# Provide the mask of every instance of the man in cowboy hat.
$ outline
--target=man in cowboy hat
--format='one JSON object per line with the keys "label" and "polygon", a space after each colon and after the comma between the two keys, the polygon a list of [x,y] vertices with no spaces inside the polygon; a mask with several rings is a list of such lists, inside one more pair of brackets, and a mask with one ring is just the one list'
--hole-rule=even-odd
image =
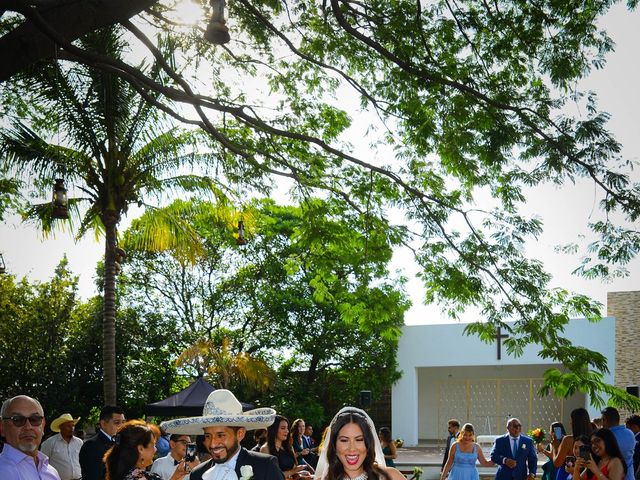
{"label": "man in cowboy hat", "polygon": [[202,417],[183,418],[161,423],[161,427],[169,433],[189,435],[205,435],[204,444],[211,454],[212,458],[196,467],[191,473],[190,480],[284,480],[275,457],[250,451],[239,445],[248,430],[266,428],[274,422],[276,412],[270,408],[262,408],[244,412],[240,403],[230,391],[221,389],[212,392],[205,403]]}
{"label": "man in cowboy hat", "polygon": [[52,421],[50,428],[53,432],[58,432],[57,434],[50,437],[41,444],[41,451],[49,457],[49,463],[57,470],[61,480],[76,480],[81,478],[81,470],[79,460],[79,453],[83,443],[81,439],[73,435],[75,426],[81,417],[74,419],[71,414],[65,413]]}

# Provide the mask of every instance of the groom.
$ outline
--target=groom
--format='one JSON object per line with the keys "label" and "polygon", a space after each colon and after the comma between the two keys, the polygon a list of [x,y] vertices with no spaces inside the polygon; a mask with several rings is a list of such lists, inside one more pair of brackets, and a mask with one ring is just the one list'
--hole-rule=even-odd
{"label": "groom", "polygon": [[274,456],[249,451],[240,445],[248,429],[267,428],[275,420],[275,410],[268,408],[257,409],[242,413],[242,405],[229,390],[214,390],[208,397],[201,417],[183,418],[161,423],[161,428],[170,433],[193,435],[204,435],[204,445],[209,451],[212,458],[196,467],[190,474],[190,480],[283,480],[283,475]]}
{"label": "groom", "polygon": [[491,459],[498,467],[496,475],[496,480],[534,480],[537,468],[537,454],[532,439],[521,434],[522,424],[517,418],[511,418],[507,423],[507,427],[508,433],[496,439],[490,454]]}

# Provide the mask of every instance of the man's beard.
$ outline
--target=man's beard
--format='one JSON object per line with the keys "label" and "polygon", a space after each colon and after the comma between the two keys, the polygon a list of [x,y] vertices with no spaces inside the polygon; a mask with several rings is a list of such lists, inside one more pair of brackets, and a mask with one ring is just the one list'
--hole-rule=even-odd
{"label": "man's beard", "polygon": [[[210,451],[212,458],[212,462],[216,464],[220,464],[225,463],[230,459],[230,452],[228,448],[224,447],[223,447],[226,453],[225,457],[223,458],[216,458],[216,456]],[[232,447],[231,451],[231,455],[235,454],[238,450],[239,446],[239,443],[237,439],[236,439]]]}
{"label": "man's beard", "polygon": [[24,453],[26,454],[30,454],[37,450],[37,448],[38,448],[36,444],[28,444],[18,443],[18,449]]}

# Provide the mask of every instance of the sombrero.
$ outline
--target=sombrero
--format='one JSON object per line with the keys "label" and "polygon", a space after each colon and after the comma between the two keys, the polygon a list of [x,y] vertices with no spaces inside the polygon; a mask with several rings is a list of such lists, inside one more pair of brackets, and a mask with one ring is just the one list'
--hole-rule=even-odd
{"label": "sombrero", "polygon": [[257,408],[243,413],[241,404],[236,398],[233,393],[225,389],[218,389],[210,393],[203,408],[203,415],[199,417],[181,418],[163,422],[159,426],[169,434],[199,435],[203,433],[203,428],[215,426],[242,427],[248,430],[267,428],[274,422],[276,411],[271,408]]}

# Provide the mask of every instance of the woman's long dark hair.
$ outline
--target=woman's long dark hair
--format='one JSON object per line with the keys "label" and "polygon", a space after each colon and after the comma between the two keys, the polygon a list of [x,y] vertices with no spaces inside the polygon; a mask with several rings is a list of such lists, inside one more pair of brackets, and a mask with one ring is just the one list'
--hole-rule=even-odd
{"label": "woman's long dark hair", "polygon": [[590,436],[593,431],[589,414],[586,409],[582,408],[577,408],[571,411],[571,424],[572,432],[574,439],[581,435],[586,435]]}
{"label": "woman's long dark hair", "polygon": [[[605,452],[609,457],[614,458],[619,458],[624,468],[625,476],[627,471],[627,465],[625,459],[624,459],[620,450],[615,436],[609,429],[602,428],[595,431],[592,435],[592,437],[597,437],[603,440],[605,448]],[[594,454],[593,455],[594,459],[598,462],[602,459]]]}
{"label": "woman's long dark hair", "polygon": [[139,457],[138,445],[141,445],[145,447],[155,440],[154,432],[145,422],[138,420],[130,420],[122,425],[114,437],[114,444],[106,453],[103,458],[106,468],[105,480],[122,480],[129,471],[136,467]]}
{"label": "woman's long dark hair", "polygon": [[346,411],[335,418],[330,428],[331,441],[326,445],[327,453],[328,473],[327,480],[342,480],[345,474],[343,465],[337,455],[336,448],[336,444],[339,433],[344,426],[350,423],[358,425],[363,434],[366,450],[366,455],[362,465],[363,469],[369,480],[390,480],[389,475],[375,463],[375,441],[373,436],[375,433],[371,431],[365,417],[356,411]]}
{"label": "woman's long dark hair", "polygon": [[[275,415],[275,421],[267,428],[267,442],[269,453],[274,456],[278,455],[275,442],[279,429],[281,421],[286,421],[289,426],[291,424],[285,416]],[[297,464],[296,457],[292,447],[292,441],[291,434],[288,429],[287,439],[282,442],[282,447],[294,460],[294,464]]]}
{"label": "woman's long dark hair", "polygon": [[305,421],[298,417],[293,423],[290,429],[290,433],[292,440],[292,444],[295,444],[297,449],[298,447],[302,450],[303,444],[302,439],[302,435],[304,435],[304,431],[302,434],[298,434],[298,425]]}
{"label": "woman's long dark hair", "polygon": [[387,427],[381,427],[379,431],[380,436],[382,441],[383,441],[389,445],[392,441],[392,437],[390,429]]}

